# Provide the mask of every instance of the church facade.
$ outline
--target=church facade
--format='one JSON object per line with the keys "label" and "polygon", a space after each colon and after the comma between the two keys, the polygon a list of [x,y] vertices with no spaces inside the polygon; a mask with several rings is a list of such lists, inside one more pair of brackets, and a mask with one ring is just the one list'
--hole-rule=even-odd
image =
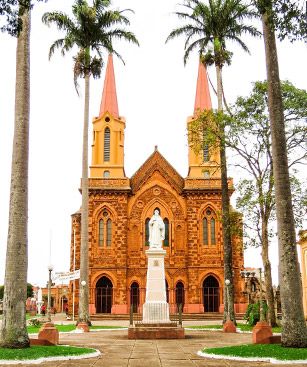
{"label": "church facade", "polygon": [[[198,155],[189,147],[189,170],[186,178],[182,177],[156,148],[131,178],[126,177],[124,167],[124,135],[126,124],[125,119],[119,115],[112,55],[109,55],[99,116],[93,120],[93,136],[89,183],[89,269],[90,313],[128,314],[131,306],[136,313],[140,309],[145,301],[147,262],[145,252],[149,247],[149,231],[148,222],[157,208],[165,224],[165,238],[162,245],[166,252],[165,263],[167,299],[171,309],[182,303],[184,313],[222,312],[223,308],[223,289],[224,285],[222,225],[220,220],[221,206],[221,184],[219,166],[219,152],[205,149]],[[235,298],[235,308],[238,313],[244,310],[245,302],[242,292],[244,285],[239,273],[243,265],[243,246],[241,238],[233,237],[233,267]],[[188,117],[188,126],[193,120],[198,110],[211,109],[211,103],[205,66],[199,64],[194,111],[194,116]],[[80,248],[81,214],[78,212],[72,215],[71,260],[71,270],[80,268]],[[78,306],[78,297],[75,296],[75,310]],[[234,191],[231,179],[228,186]],[[79,281],[75,281],[77,290]]]}

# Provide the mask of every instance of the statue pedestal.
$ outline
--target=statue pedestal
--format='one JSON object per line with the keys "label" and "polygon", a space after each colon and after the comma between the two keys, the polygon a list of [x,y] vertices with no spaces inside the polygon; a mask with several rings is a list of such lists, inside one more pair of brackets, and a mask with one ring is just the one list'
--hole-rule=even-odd
{"label": "statue pedestal", "polygon": [[148,258],[148,264],[146,290],[146,298],[143,307],[143,318],[142,322],[129,327],[128,332],[128,339],[181,339],[185,337],[184,330],[180,324],[178,327],[176,322],[171,323],[169,312],[169,305],[166,300],[165,274],[164,261],[166,251],[161,248],[154,248],[146,251],[146,255]]}
{"label": "statue pedestal", "polygon": [[161,248],[156,249],[150,249],[146,251],[146,255],[148,258],[148,265],[146,287],[146,297],[145,302],[143,306],[143,324],[161,324],[170,323],[169,310],[169,306],[166,300],[165,274],[164,261],[166,251]]}

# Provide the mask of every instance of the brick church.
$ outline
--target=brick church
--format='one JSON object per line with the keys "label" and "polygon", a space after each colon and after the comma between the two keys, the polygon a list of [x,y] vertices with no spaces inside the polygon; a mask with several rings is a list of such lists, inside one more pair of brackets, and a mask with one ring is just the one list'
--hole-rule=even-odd
{"label": "brick church", "polygon": [[[89,180],[89,265],[90,313],[128,314],[131,306],[136,313],[145,301],[145,295],[147,264],[145,252],[149,245],[148,239],[149,235],[148,222],[157,207],[165,224],[165,239],[162,246],[167,252],[165,262],[167,299],[171,308],[182,303],[184,313],[222,312],[223,308],[223,288],[224,284],[222,226],[220,219],[221,205],[221,184],[219,166],[219,152],[206,148],[197,156],[190,147],[188,157],[189,167],[187,177],[183,178],[156,148],[132,177],[126,177],[124,163],[124,141],[126,121],[119,113],[112,56],[109,55],[99,115],[93,119],[92,155]],[[240,270],[243,266],[243,246],[241,238],[233,238],[233,268],[235,291],[235,308],[239,313],[245,301],[242,292],[244,285],[240,275]],[[187,127],[193,120],[198,110],[211,109],[211,101],[205,67],[200,63],[197,78],[194,115],[188,118]],[[77,211],[72,217],[71,267],[78,269],[80,265],[80,246],[81,214]],[[78,296],[76,291],[75,310],[78,306]],[[230,181],[230,193],[234,190]],[[79,281],[75,281],[77,290]]]}

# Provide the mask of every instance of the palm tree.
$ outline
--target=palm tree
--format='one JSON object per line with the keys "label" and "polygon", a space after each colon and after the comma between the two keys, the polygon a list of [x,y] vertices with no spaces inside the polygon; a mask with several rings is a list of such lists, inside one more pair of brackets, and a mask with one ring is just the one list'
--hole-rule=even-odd
{"label": "palm tree", "polygon": [[279,74],[278,59],[273,21],[272,17],[273,9],[271,0],[258,0],[256,3],[262,18],[263,33],[265,48],[267,73],[268,87],[268,102],[271,132],[272,136],[272,148],[273,168],[276,202],[277,224],[279,251],[279,275],[283,324],[282,339],[282,345],[290,347],[307,347],[307,330],[304,318],[302,299],[302,286],[296,246],[296,238],[289,175],[287,149],[281,88]]}
{"label": "palm tree", "polygon": [[[218,111],[223,111],[223,98],[222,69],[225,64],[230,64],[232,53],[226,49],[226,41],[233,41],[237,43],[242,47],[244,51],[249,52],[248,48],[241,38],[242,34],[249,34],[255,36],[260,35],[256,28],[251,25],[244,24],[244,20],[254,18],[257,13],[252,10],[240,0],[209,0],[208,5],[198,0],[186,0],[182,5],[186,11],[174,13],[180,18],[188,22],[181,27],[174,29],[168,36],[167,41],[182,35],[186,38],[185,44],[184,63],[185,63],[193,50],[196,49],[200,52],[201,57],[201,61],[208,65],[214,64],[216,69],[217,87]],[[224,128],[221,127],[219,133],[221,176],[222,202],[223,239],[224,249],[224,279],[230,281],[228,297],[229,301],[229,307],[227,304],[227,297],[224,297],[225,301],[224,322],[226,319],[226,310],[229,310],[231,320],[235,322],[234,307],[234,297],[232,263],[232,249],[230,223],[229,200],[227,173],[226,150],[224,140]],[[226,288],[223,293],[226,294]]]}
{"label": "palm tree", "polygon": [[[49,59],[53,54],[56,48],[60,48],[63,56],[75,46],[80,50],[74,58],[74,82],[77,89],[77,78],[82,77],[85,81],[83,140],[82,169],[82,182],[81,186],[82,194],[81,225],[80,286],[79,311],[78,322],[85,322],[90,324],[89,311],[88,312],[89,305],[88,272],[89,267],[88,258],[88,132],[90,75],[96,78],[100,77],[103,61],[101,51],[105,50],[120,56],[113,48],[112,41],[115,39],[121,39],[138,44],[138,42],[134,34],[122,28],[117,28],[118,25],[130,25],[129,19],[123,14],[130,9],[121,10],[110,10],[111,0],[94,0],[91,7],[86,0],[76,0],[72,8],[73,18],[61,12],[49,12],[44,14],[42,19],[45,24],[49,25],[53,23],[61,30],[65,32],[65,37],[57,40],[51,45],[49,53]],[[98,57],[90,55],[97,52]]]}
{"label": "palm tree", "polygon": [[22,29],[19,34],[17,41],[16,64],[15,112],[15,122],[13,144],[9,214],[9,220],[5,274],[3,308],[3,317],[1,329],[1,336],[0,345],[4,347],[13,348],[22,348],[29,347],[29,339],[26,326],[26,309],[25,304],[27,296],[28,236],[28,166],[29,144],[29,123],[30,101],[30,10],[20,8],[20,19],[22,22]]}

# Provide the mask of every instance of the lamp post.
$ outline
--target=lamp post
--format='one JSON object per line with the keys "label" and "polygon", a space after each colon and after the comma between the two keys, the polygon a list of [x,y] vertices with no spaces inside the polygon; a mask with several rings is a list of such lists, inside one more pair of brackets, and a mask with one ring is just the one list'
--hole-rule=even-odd
{"label": "lamp post", "polygon": [[48,322],[51,322],[51,285],[52,283],[51,274],[53,270],[53,266],[51,265],[49,265],[48,268],[49,275],[48,286],[48,301],[47,312]]}

